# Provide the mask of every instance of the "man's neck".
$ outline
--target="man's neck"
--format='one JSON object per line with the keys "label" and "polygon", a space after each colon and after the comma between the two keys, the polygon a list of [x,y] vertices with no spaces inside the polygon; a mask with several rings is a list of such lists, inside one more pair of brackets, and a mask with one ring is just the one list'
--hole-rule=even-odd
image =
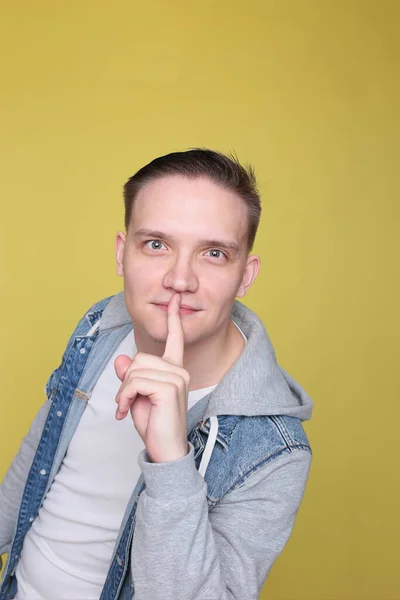
{"label": "man's neck", "polygon": [[[186,345],[184,355],[184,367],[188,372],[190,376],[190,391],[204,388],[218,384],[233,365],[242,352],[245,346],[245,342],[242,335],[230,319],[226,328],[212,337],[201,340],[194,345]],[[136,341],[138,352],[150,353],[158,356],[162,356],[165,345],[157,344],[151,348],[145,343],[141,342],[139,334]]]}
{"label": "man's neck", "polygon": [[204,340],[200,347],[197,345],[193,348],[189,348],[184,357],[184,368],[190,373],[190,391],[207,387],[218,384],[233,365],[242,352],[245,346],[245,341],[235,325],[230,321],[227,329],[225,335],[210,339]]}

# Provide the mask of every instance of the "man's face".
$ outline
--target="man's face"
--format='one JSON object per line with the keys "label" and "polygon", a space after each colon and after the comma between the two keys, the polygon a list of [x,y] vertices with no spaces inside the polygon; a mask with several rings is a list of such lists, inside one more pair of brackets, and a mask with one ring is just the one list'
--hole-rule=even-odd
{"label": "man's face", "polygon": [[127,234],[119,232],[116,239],[117,273],[124,277],[124,290],[126,306],[134,324],[135,335],[165,343],[167,335],[167,305],[174,293],[179,292],[181,296],[181,308],[180,312],[185,338],[185,346],[224,332],[230,318],[231,310],[235,297],[242,297],[257,275],[259,264],[258,256],[247,257],[247,229],[248,225],[247,208],[242,199],[206,178],[187,179],[178,175],[155,180],[145,185],[135,199]]}

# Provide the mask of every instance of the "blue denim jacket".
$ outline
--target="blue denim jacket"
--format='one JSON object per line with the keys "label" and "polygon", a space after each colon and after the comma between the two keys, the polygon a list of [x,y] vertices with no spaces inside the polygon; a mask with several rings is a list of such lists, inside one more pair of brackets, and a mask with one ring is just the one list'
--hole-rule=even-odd
{"label": "blue denim jacket", "polygon": [[[245,360],[240,359],[224,382],[211,394],[201,400],[188,411],[188,443],[196,466],[207,484],[207,503],[210,512],[227,493],[242,487],[252,474],[265,467],[279,456],[300,450],[312,452],[301,421],[310,418],[313,404],[303,389],[277,363],[271,343],[261,323],[253,312],[236,301],[232,311],[232,319],[236,321],[248,337],[250,343],[243,352]],[[97,379],[115,350],[131,329],[132,325],[121,293],[96,303],[81,319],[69,340],[60,365],[51,375],[45,387],[49,405],[48,413],[44,417],[41,437],[36,449],[26,481],[22,482],[23,490],[13,537],[7,549],[8,557],[0,590],[0,600],[11,600],[16,592],[15,570],[22,550],[24,539],[59,469]],[[136,594],[131,567],[131,546],[136,523],[136,511],[139,498],[146,487],[143,471],[127,505],[100,600],[132,600]],[[254,371],[250,376],[258,381],[258,394],[264,389],[269,408],[253,399],[251,404],[246,404],[240,385],[244,390],[249,383],[243,383],[246,360]],[[264,351],[270,363],[257,364],[254,352],[259,356]],[[205,463],[205,449],[210,442],[212,446]],[[143,451],[142,461],[148,460],[147,452]],[[231,390],[237,390],[236,399]]]}

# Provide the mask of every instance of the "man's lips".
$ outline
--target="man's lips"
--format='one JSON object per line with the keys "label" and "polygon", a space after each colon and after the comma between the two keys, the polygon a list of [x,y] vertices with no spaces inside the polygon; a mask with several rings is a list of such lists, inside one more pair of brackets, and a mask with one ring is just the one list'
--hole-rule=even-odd
{"label": "man's lips", "polygon": [[[180,312],[183,314],[190,314],[196,312],[197,312],[201,309],[196,309],[185,304],[180,305]],[[163,310],[166,312],[168,311],[168,303],[153,303],[154,305]]]}

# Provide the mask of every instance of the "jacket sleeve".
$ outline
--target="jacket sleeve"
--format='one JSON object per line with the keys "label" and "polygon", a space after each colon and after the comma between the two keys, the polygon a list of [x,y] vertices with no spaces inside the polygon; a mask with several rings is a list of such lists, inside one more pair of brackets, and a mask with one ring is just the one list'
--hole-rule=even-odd
{"label": "jacket sleeve", "polygon": [[132,576],[135,590],[134,600],[244,600],[257,600],[272,565],[283,549],[291,533],[304,492],[311,463],[311,453],[301,448],[275,459],[246,479],[242,486],[226,494],[214,508],[209,511],[207,501],[207,484],[195,468],[194,449],[189,441],[190,452],[185,457],[166,463],[151,463],[145,449],[139,456],[139,463],[144,475],[146,486],[138,501],[131,559]]}
{"label": "jacket sleeve", "polygon": [[14,458],[10,467],[4,478],[0,488],[0,558],[3,553],[8,552],[17,522],[22,496],[25,485],[42,433],[50,406],[50,399],[42,406],[35,417],[27,434],[22,441],[18,452]]}
{"label": "jacket sleeve", "polygon": [[0,569],[2,564],[1,555],[8,552],[17,522],[21,501],[27,478],[40,441],[53,398],[52,392],[56,387],[59,380],[64,359],[73,338],[73,335],[69,340],[60,365],[52,372],[45,385],[44,391],[47,396],[47,400],[38,411],[27,434],[22,441],[18,451],[13,460],[6,474],[0,487]]}
{"label": "jacket sleeve", "polygon": [[85,312],[68,341],[60,364],[51,374],[45,385],[45,392],[48,399],[38,412],[27,434],[24,438],[16,455],[0,487],[0,569],[1,567],[1,555],[8,552],[17,522],[21,501],[25,485],[44,427],[52,401],[53,395],[59,381],[65,358],[73,342],[75,336],[81,333],[85,334],[90,327],[86,317],[89,312],[102,310],[111,297],[108,297],[93,306]]}

